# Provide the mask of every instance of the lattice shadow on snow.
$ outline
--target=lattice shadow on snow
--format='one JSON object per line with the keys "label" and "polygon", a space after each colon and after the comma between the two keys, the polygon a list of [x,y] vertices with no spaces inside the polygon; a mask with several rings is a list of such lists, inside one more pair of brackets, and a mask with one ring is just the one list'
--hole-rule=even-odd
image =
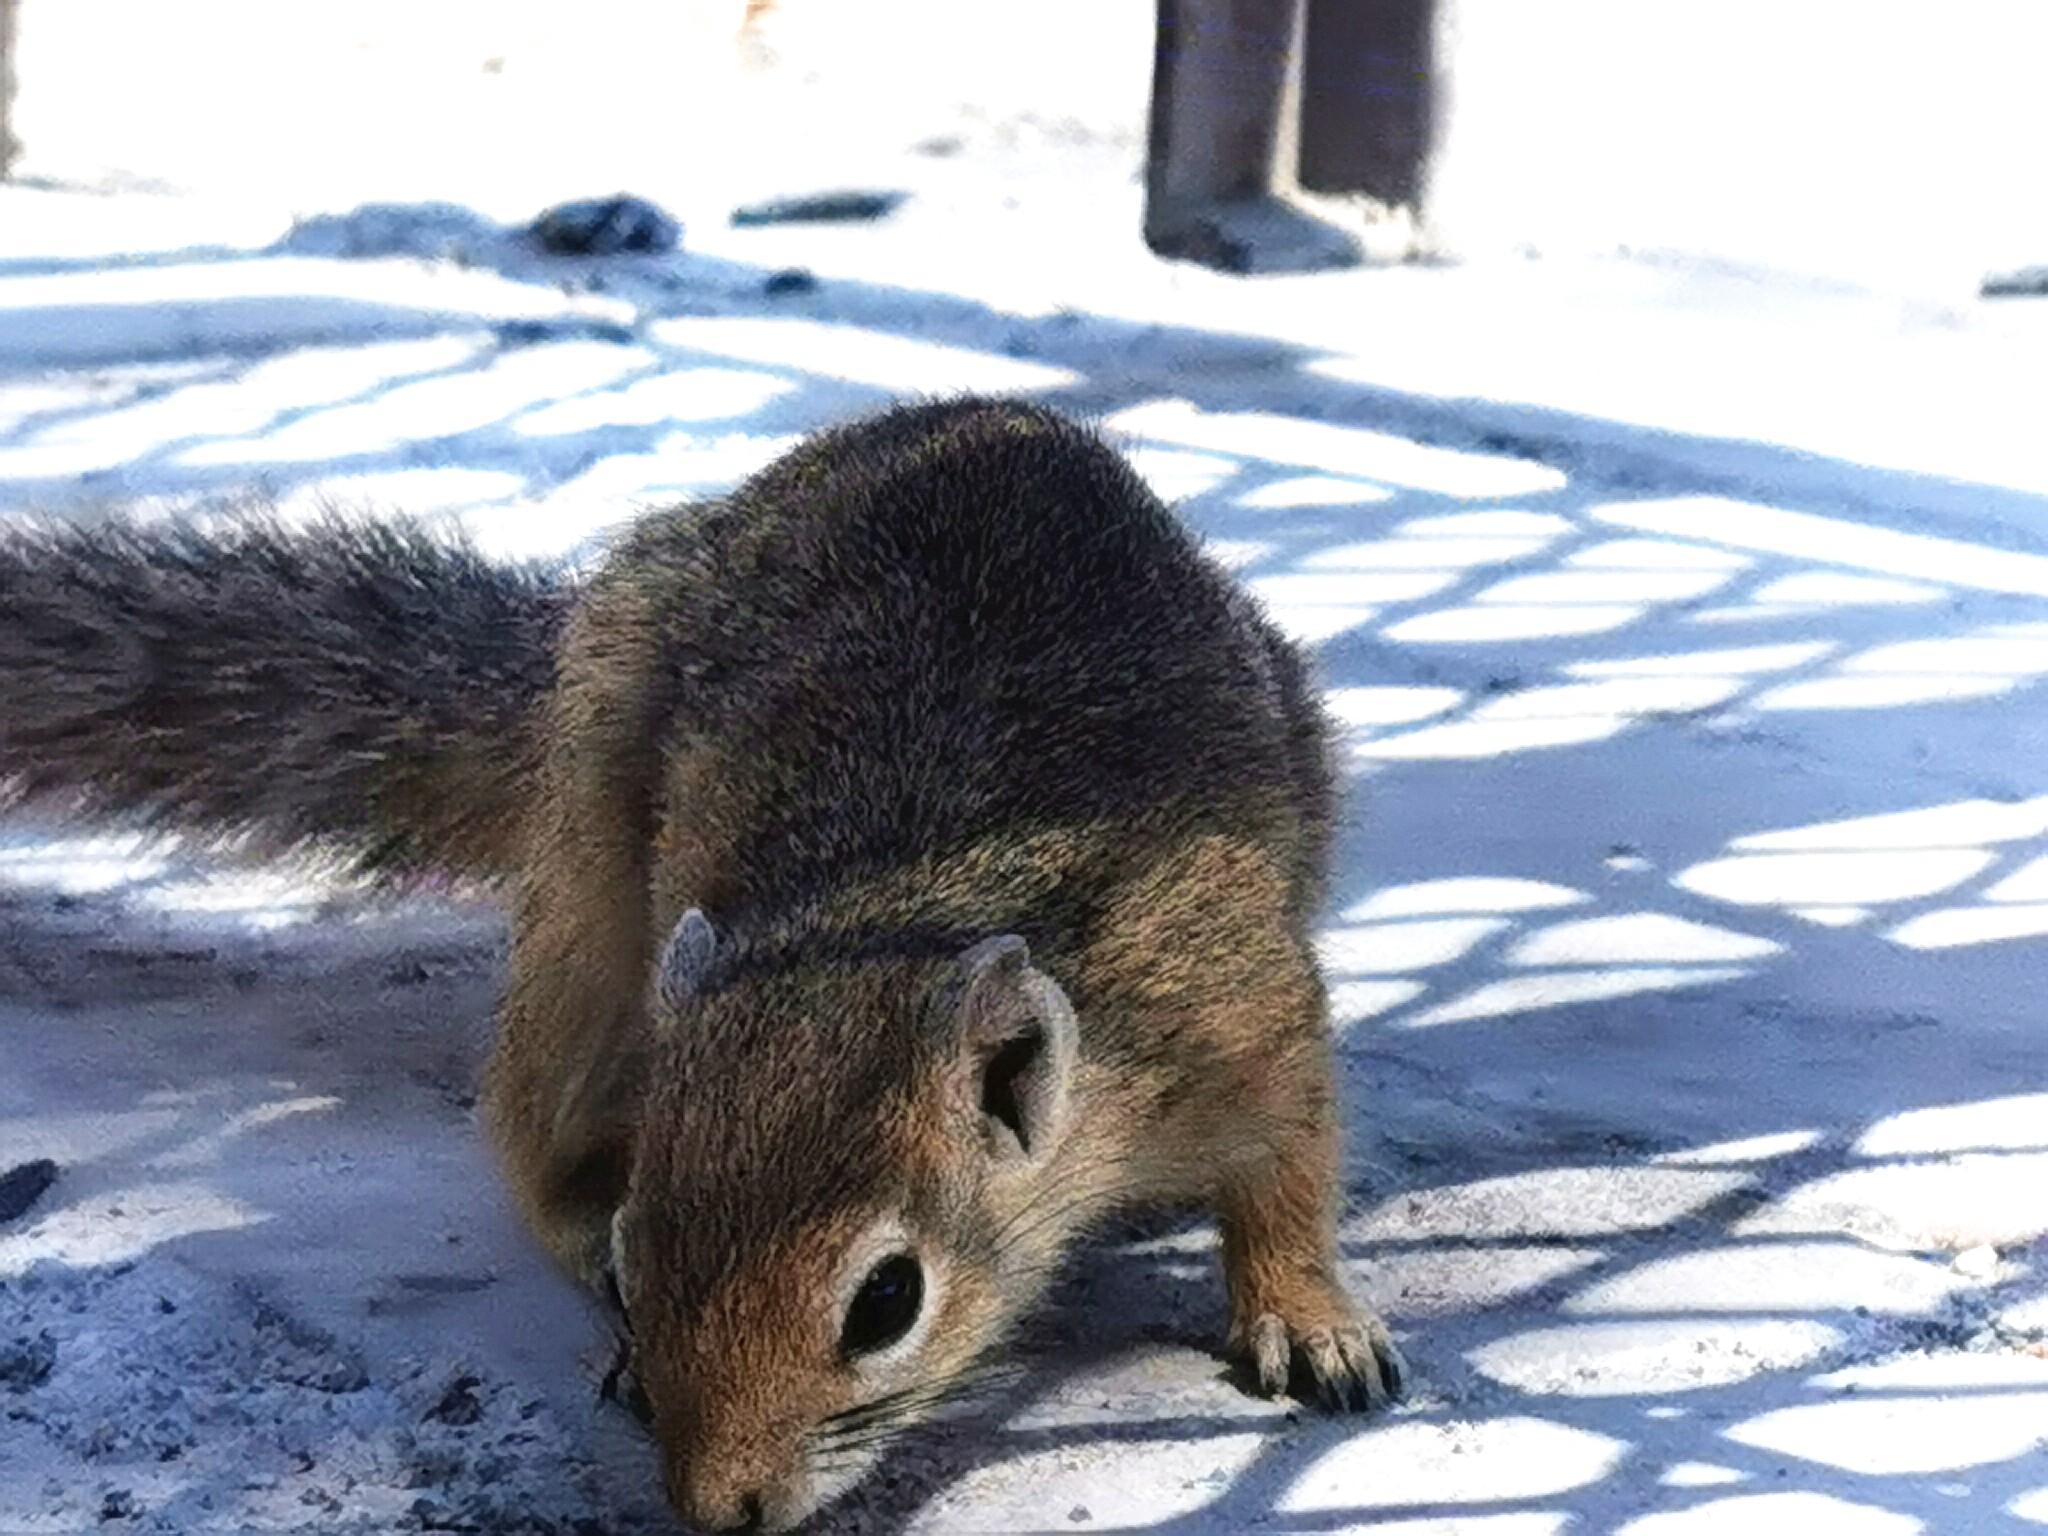
{"label": "lattice shadow on snow", "polygon": [[[768,300],[758,271],[700,258],[606,269],[611,293],[559,295],[560,268],[508,256],[497,272],[379,289],[348,268],[209,258],[125,269],[116,303],[83,271],[14,337],[74,337],[77,367],[0,381],[0,505],[193,499],[265,487],[290,511],[321,498],[428,510],[508,554],[583,555],[632,504],[715,492],[808,429],[902,393],[1020,390],[1100,417],[1322,662],[1356,788],[1323,940],[1355,1133],[1346,1259],[1404,1332],[1424,1389],[1400,1418],[1351,1426],[1249,1416],[1200,1359],[1171,1353],[1164,1383],[1113,1376],[1096,1423],[995,1414],[948,1442],[942,1461],[998,1504],[1021,1478],[1115,1455],[1135,1505],[1073,1521],[1056,1491],[1032,1504],[1042,1528],[1685,1532],[1715,1519],[1800,1519],[1844,1530],[2027,1529],[2048,1515],[2035,1445],[2048,1436],[2048,1363],[2025,1347],[2048,1329],[2027,1265],[2048,1257],[2048,1056],[2029,1027],[2048,922],[2048,774],[2033,757],[2048,659],[2048,561],[2016,529],[2048,512],[2042,499],[1505,404],[1406,397],[1350,381],[1347,360],[1261,340],[1071,316],[1010,317],[946,295],[845,284]],[[1095,1251],[1049,1324],[1024,1399],[1057,1398],[1135,1336],[1209,1342],[1220,1307],[1197,1237],[1174,1230]],[[103,845],[35,843],[0,857],[18,884],[52,886]],[[1959,1276],[1950,1250],[2002,1243],[2007,1268]],[[152,873],[97,887],[177,904]],[[866,1522],[899,1525],[925,1506],[926,1486]]]}

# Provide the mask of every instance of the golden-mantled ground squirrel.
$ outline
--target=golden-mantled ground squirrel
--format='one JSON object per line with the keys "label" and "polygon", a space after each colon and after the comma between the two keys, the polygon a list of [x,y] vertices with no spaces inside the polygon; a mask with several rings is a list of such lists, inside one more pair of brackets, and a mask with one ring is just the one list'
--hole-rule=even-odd
{"label": "golden-mantled ground squirrel", "polygon": [[1299,1384],[1335,1407],[1366,1407],[1398,1389],[1402,1366],[1385,1327],[1344,1292],[1334,1252],[1339,1129],[1323,990],[1309,939],[1335,807],[1327,728],[1300,660],[1119,456],[1084,428],[1036,406],[974,399],[900,408],[815,437],[717,503],[647,515],[585,581],[501,568],[403,527],[37,526],[0,542],[0,766],[28,795],[76,807],[351,846],[383,869],[448,869],[497,881],[512,905],[513,963],[484,1103],[503,1165],[540,1241],[594,1292],[617,1297],[677,1510],[707,1528],[786,1528],[860,1477],[891,1430],[915,1421],[1003,1339],[1093,1221],[1139,1202],[1205,1206],[1220,1219],[1232,1349],[1272,1394]]}

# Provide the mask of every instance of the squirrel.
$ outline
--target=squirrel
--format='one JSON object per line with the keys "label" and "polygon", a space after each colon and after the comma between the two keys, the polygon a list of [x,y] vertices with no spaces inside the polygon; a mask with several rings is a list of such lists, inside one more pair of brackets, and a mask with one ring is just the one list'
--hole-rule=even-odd
{"label": "squirrel", "polygon": [[504,892],[512,927],[510,970],[481,1104],[521,1213],[556,1261],[616,1311],[676,1511],[707,1529],[787,1529],[858,1481],[893,1434],[921,1420],[996,1350],[1092,1225],[1135,1205],[1204,1207],[1219,1219],[1232,1352],[1269,1396],[1297,1388],[1334,1409],[1375,1407],[1400,1391],[1405,1367],[1384,1323],[1345,1292],[1337,1260],[1340,1123],[1324,989],[1310,940],[1337,806],[1330,733],[1303,657],[1093,429],[1035,404],[974,397],[896,407],[813,436],[717,502],[639,514],[588,575],[500,565],[404,523],[39,524],[0,539],[0,773],[34,801],[351,849],[373,870],[457,872]]}

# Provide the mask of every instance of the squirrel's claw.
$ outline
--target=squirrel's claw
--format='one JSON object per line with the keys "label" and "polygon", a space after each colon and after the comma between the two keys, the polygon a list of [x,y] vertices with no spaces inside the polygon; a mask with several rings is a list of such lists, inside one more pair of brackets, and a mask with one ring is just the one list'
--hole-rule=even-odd
{"label": "squirrel's claw", "polygon": [[1268,1313],[1258,1318],[1249,1329],[1246,1341],[1257,1377],[1258,1389],[1264,1396],[1275,1397],[1285,1394],[1288,1385],[1291,1357],[1291,1345],[1284,1322],[1277,1315]]}
{"label": "squirrel's claw", "polygon": [[1293,1328],[1277,1313],[1264,1313],[1246,1329],[1243,1338],[1262,1395],[1278,1397],[1288,1392],[1292,1380],[1310,1383],[1319,1406],[1330,1412],[1365,1411],[1384,1407],[1404,1391],[1409,1371],[1383,1322],[1369,1313],[1327,1326]]}

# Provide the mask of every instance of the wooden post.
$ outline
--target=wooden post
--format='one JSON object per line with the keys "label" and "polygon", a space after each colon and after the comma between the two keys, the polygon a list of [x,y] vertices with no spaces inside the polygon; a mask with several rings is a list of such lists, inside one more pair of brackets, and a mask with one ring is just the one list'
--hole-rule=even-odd
{"label": "wooden post", "polygon": [[1305,0],[1158,0],[1144,236],[1154,251],[1235,272],[1297,271],[1357,264],[1362,251],[1356,236],[1319,218],[1293,200],[1296,102],[1300,75]]}
{"label": "wooden post", "polygon": [[0,181],[8,177],[22,146],[13,131],[13,110],[17,86],[16,63],[16,47],[18,31],[18,0],[0,0]]}
{"label": "wooden post", "polygon": [[1303,186],[1315,191],[1363,194],[1388,207],[1421,211],[1441,113],[1445,71],[1438,40],[1443,0],[1312,0],[1307,23],[1301,115],[1300,175]]}
{"label": "wooden post", "polygon": [[1444,72],[1439,54],[1449,0],[1159,0],[1144,234],[1154,251],[1235,272],[1297,271],[1355,264],[1363,258],[1359,233],[1321,217],[1295,195],[1301,191],[1358,195],[1391,210],[1405,209],[1418,227],[1442,109]]}

